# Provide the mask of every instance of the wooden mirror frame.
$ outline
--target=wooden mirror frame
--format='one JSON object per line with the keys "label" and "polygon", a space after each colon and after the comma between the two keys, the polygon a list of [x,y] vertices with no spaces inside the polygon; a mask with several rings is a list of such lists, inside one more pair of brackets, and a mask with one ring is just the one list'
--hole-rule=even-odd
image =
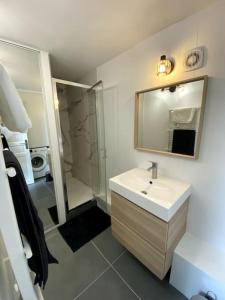
{"label": "wooden mirror frame", "polygon": [[[160,154],[178,157],[182,157],[192,159],[198,159],[199,155],[200,144],[203,126],[203,122],[205,109],[206,99],[208,81],[208,77],[209,76],[206,75],[202,76],[172,83],[166,85],[160,86],[154,88],[142,90],[135,93],[135,109],[134,130],[134,148],[137,150],[143,151]],[[168,152],[159,150],[155,150],[145,147],[141,147],[138,142],[138,133],[139,127],[138,129],[139,119],[139,105],[140,99],[139,95],[148,92],[170,87],[170,86],[188,83],[197,81],[201,81],[200,80],[204,81],[202,97],[202,103],[200,115],[199,126],[199,131],[198,140],[195,142],[197,143],[195,147],[196,150],[193,156],[182,154]]]}

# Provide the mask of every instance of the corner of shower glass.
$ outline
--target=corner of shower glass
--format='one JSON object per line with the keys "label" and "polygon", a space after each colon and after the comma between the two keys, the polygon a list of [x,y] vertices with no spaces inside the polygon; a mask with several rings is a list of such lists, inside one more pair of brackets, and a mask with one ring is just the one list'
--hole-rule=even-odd
{"label": "corner of shower glass", "polygon": [[90,117],[89,119],[90,125],[91,147],[91,158],[92,188],[94,196],[97,200],[99,205],[103,210],[107,212],[107,193],[106,170],[106,158],[105,135],[105,126],[103,92],[103,82],[98,80],[91,88],[87,90],[89,106],[89,113]]}

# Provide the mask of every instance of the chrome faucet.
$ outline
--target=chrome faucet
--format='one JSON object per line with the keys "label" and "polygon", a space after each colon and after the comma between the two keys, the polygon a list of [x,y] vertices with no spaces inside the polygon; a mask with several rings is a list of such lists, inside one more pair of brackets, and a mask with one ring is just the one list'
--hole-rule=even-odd
{"label": "chrome faucet", "polygon": [[151,171],[152,171],[152,179],[157,179],[158,164],[157,162],[149,161],[149,162],[153,165],[146,170]]}

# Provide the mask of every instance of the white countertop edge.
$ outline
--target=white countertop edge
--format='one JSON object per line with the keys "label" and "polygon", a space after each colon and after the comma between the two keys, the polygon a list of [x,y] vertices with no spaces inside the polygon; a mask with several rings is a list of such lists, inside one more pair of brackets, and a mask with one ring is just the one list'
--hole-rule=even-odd
{"label": "white countertop edge", "polygon": [[159,218],[166,222],[169,222],[177,211],[188,198],[191,194],[191,185],[187,190],[180,198],[180,199],[176,201],[176,203],[169,208],[167,208],[163,207],[156,203],[147,199],[143,201],[143,197],[142,197],[133,191],[131,191],[127,188],[124,186],[120,186],[120,184],[116,182],[112,179],[109,180],[109,188],[113,191],[119,194],[125,198],[129,201],[135,204],[141,208],[144,209]]}

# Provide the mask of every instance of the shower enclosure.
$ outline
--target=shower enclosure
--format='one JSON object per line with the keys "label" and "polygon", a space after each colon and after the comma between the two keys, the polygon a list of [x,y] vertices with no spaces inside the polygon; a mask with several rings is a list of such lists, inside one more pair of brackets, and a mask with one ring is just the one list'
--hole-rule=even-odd
{"label": "shower enclosure", "polygon": [[57,79],[53,79],[53,83],[56,115],[61,159],[61,167],[64,186],[64,198],[67,217],[77,209],[81,209],[85,206],[90,205],[95,201],[105,211],[107,211],[106,182],[105,144],[103,97],[103,86],[101,81],[91,87],[89,86]]}

